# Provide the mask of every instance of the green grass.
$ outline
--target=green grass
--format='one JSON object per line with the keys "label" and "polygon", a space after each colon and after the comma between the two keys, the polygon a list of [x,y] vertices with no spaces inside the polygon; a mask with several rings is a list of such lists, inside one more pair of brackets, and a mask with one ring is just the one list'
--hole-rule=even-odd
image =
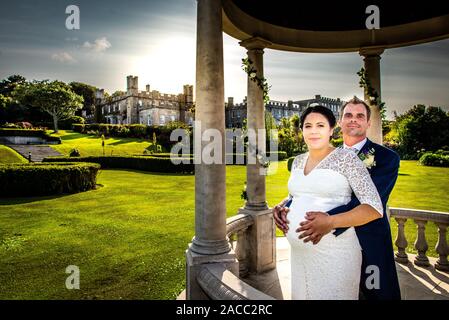
{"label": "green grass", "polygon": [[[102,141],[101,138],[94,135],[86,135],[71,131],[60,130],[59,133],[52,135],[61,137],[62,144],[58,145],[51,145],[52,148],[64,155],[68,156],[72,149],[77,148],[80,152],[80,156],[98,156],[103,155]],[[106,156],[115,155],[128,155],[143,154],[144,149],[150,145],[150,142],[142,139],[130,138],[114,138],[113,137],[105,139],[105,145],[104,152]]]}
{"label": "green grass", "polygon": [[[436,211],[449,212],[449,198],[447,195],[447,187],[449,179],[449,168],[420,166],[417,161],[401,161],[398,180],[390,197],[389,206],[394,207],[409,208]],[[428,222],[426,226],[426,237],[429,247],[427,254],[434,257],[438,257],[435,248],[438,238],[438,230],[436,225],[432,222]],[[418,254],[413,245],[415,241],[417,233],[417,226],[413,221],[408,220],[405,227],[406,234],[406,238],[409,244],[407,251],[411,253]],[[391,219],[393,242],[397,235],[397,224],[395,220]],[[449,239],[449,232],[446,237]]]}
{"label": "green grass", "polygon": [[[184,253],[194,234],[194,176],[161,174],[122,170],[101,170],[97,182],[103,186],[95,190],[77,194],[53,197],[0,200],[0,299],[174,299],[185,287],[185,270]],[[402,161],[398,183],[391,197],[390,206],[448,211],[445,188],[449,175],[449,169],[422,167],[411,161]],[[235,215],[244,202],[240,196],[246,176],[245,166],[227,166],[227,216]],[[267,201],[271,207],[287,195],[287,182],[289,174],[286,168],[286,161],[282,161],[276,174],[267,177]],[[80,268],[81,290],[66,290],[65,285],[65,268],[70,265],[76,265]],[[436,227],[430,223],[427,232],[429,254],[435,256],[434,248],[437,237]],[[412,241],[415,234],[414,226],[410,224],[407,228],[407,239]],[[396,231],[396,224],[392,222],[393,235]]]}
{"label": "green grass", "polygon": [[6,146],[2,145],[0,145],[0,164],[21,163],[27,163],[29,162],[14,150]]}

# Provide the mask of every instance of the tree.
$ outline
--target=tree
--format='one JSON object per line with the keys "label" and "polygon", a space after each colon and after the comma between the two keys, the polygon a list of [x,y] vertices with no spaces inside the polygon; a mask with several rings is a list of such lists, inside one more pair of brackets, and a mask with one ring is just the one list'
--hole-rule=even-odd
{"label": "tree", "polygon": [[294,136],[296,144],[298,147],[298,152],[303,152],[304,148],[305,148],[305,144],[303,140],[302,132],[300,126],[300,118],[298,114],[294,114],[290,119],[292,131],[293,131]]}
{"label": "tree", "polygon": [[436,151],[440,149],[449,148],[449,114],[445,112],[440,108],[431,106],[427,107],[423,105],[417,105],[402,115],[395,114],[395,121],[389,138],[397,144],[397,149],[403,159],[417,159],[423,151]]}
{"label": "tree", "polygon": [[26,83],[26,79],[22,76],[18,75],[12,75],[5,79],[0,82],[0,94],[6,97],[10,97],[12,93],[15,89],[18,86],[22,85]]}
{"label": "tree", "polygon": [[74,115],[76,110],[82,108],[84,99],[72,91],[69,85],[59,81],[48,82],[47,80],[42,81],[34,81],[31,83],[26,83],[17,87],[12,95],[23,104],[38,108],[44,111],[52,116],[54,125],[54,131],[58,133],[58,121],[70,118]]}
{"label": "tree", "polygon": [[69,84],[73,92],[80,96],[84,97],[84,101],[82,110],[86,111],[86,115],[90,115],[94,113],[95,95],[97,88],[93,86],[84,83],[78,82],[72,82]]}
{"label": "tree", "polygon": [[5,110],[7,105],[9,101],[9,98],[4,96],[5,95],[0,94],[0,109],[1,111]]}

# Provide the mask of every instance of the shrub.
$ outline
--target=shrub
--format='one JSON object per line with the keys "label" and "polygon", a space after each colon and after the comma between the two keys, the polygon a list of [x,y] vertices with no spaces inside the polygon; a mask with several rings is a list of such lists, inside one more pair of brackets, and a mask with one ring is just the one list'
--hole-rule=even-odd
{"label": "shrub", "polygon": [[281,161],[287,159],[288,156],[286,152],[284,151],[279,151],[275,152],[267,152],[267,155],[270,156],[274,154],[274,153],[278,153],[277,154],[278,161]]}
{"label": "shrub", "polygon": [[59,194],[80,192],[95,189],[97,173],[100,168],[99,164],[89,163],[83,163],[64,162],[55,164],[43,163],[18,164],[0,165],[0,195],[4,197],[33,196],[52,195]]}
{"label": "shrub", "polygon": [[119,126],[121,127],[118,127],[117,133],[119,137],[125,137],[125,138],[130,136],[130,131],[127,127],[123,126]]}
{"label": "shrub", "polygon": [[138,124],[134,124],[129,126],[129,129],[132,136],[138,138],[145,138],[146,132],[146,126],[144,125]]}
{"label": "shrub", "polygon": [[419,161],[421,165],[427,166],[448,167],[449,167],[449,156],[445,155],[432,153],[428,152],[429,153],[425,153],[420,157]]}
{"label": "shrub", "polygon": [[75,148],[71,150],[69,154],[69,157],[80,157],[80,153],[78,149]]}
{"label": "shrub", "polygon": [[[87,157],[72,158],[62,157],[50,157],[43,160],[45,162],[61,162],[70,161],[91,162],[100,164],[102,169],[103,168],[132,169],[137,170],[153,172],[178,173],[194,173],[194,165],[190,159],[188,164],[173,164],[170,158],[160,158],[152,156],[89,156]],[[182,157],[177,159],[183,159]]]}
{"label": "shrub", "polygon": [[440,149],[436,151],[435,154],[443,155],[445,156],[449,156],[449,151],[447,150]]}
{"label": "shrub", "polygon": [[[84,124],[85,122],[84,118],[83,118],[79,116],[73,116],[67,119],[61,120],[58,121],[58,127],[59,129],[68,130],[73,130],[73,126],[77,124]],[[51,122],[42,122],[40,123],[48,127],[53,128],[53,123]]]}
{"label": "shrub", "polygon": [[85,131],[85,125],[83,124],[73,124],[72,127],[73,131],[80,133],[84,133]]}
{"label": "shrub", "polygon": [[26,129],[32,129],[33,127],[31,123],[27,122],[17,122],[16,124],[17,128]]}
{"label": "shrub", "polygon": [[291,171],[292,164],[295,158],[295,156],[288,158],[287,163],[287,165],[288,171]]}

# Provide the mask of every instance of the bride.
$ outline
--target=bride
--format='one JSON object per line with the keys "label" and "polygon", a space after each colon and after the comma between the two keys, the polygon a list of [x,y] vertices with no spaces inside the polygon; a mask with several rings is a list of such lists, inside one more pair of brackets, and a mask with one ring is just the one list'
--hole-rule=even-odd
{"label": "bride", "polygon": [[[300,123],[304,139],[309,151],[296,157],[292,163],[291,174],[288,182],[289,198],[281,203],[291,202],[289,209],[289,225],[294,226],[299,226],[300,222],[304,221],[306,213],[312,211],[320,211],[324,212],[349,202],[353,191],[361,203],[353,211],[353,215],[365,211],[372,211],[374,217],[381,218],[383,214],[382,202],[375,186],[365,166],[355,153],[349,149],[337,148],[332,147],[329,142],[336,124],[336,119],[330,110],[322,106],[314,106],[306,109],[301,116]],[[311,299],[358,299],[359,288],[362,260],[362,251],[353,226],[341,235],[337,237],[332,233],[325,234],[317,244],[303,241],[295,229],[286,227],[284,231],[291,247],[291,271],[292,299],[298,300]]]}

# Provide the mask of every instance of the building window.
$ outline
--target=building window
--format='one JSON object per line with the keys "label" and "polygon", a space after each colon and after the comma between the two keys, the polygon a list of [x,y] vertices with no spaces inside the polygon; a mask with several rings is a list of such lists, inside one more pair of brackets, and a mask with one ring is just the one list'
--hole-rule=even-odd
{"label": "building window", "polygon": [[165,115],[160,115],[160,124],[163,125],[165,124]]}

